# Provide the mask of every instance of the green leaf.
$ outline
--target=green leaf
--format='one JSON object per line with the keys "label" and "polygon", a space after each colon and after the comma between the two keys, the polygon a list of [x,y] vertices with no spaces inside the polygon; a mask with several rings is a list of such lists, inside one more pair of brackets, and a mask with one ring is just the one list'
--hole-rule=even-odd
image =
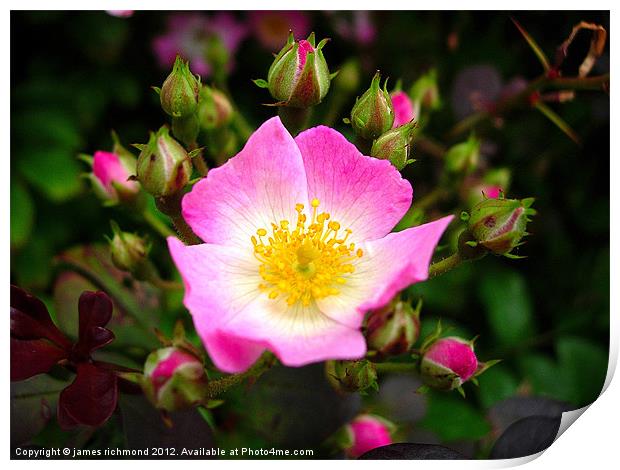
{"label": "green leaf", "polygon": [[569,389],[573,386],[568,382],[564,373],[552,359],[547,356],[540,354],[530,354],[519,359],[520,369],[531,385],[534,394],[539,395],[548,396],[560,400],[566,401],[573,392]]}
{"label": "green leaf", "polygon": [[57,402],[59,394],[69,383],[56,379],[44,374],[40,374],[24,381],[11,383],[11,398],[10,402],[11,410],[11,446],[24,444],[39,433],[50,419],[55,415]]}
{"label": "green leaf", "polygon": [[83,169],[72,150],[60,147],[53,147],[47,148],[35,147],[21,152],[17,159],[17,164],[21,173],[30,183],[47,197],[54,202],[63,202],[77,195],[83,189],[83,180],[80,176]]}
{"label": "green leaf", "polygon": [[480,412],[473,407],[461,397],[453,394],[446,394],[435,392],[428,394],[428,409],[426,415],[418,424],[419,427],[427,429],[437,434],[440,439],[447,442],[461,440],[476,440],[485,436],[491,429],[490,425],[481,414]]}
{"label": "green leaf", "polygon": [[608,352],[598,344],[582,338],[571,336],[567,336],[558,339],[556,347],[559,364],[565,375],[567,382],[571,384],[567,399],[579,406],[588,405],[597,399],[603,388],[608,366]]}
{"label": "green leaf", "polygon": [[34,224],[35,208],[32,199],[25,185],[16,180],[12,180],[10,190],[10,239],[11,249],[17,249],[24,245],[29,239]]}
{"label": "green leaf", "polygon": [[488,322],[494,336],[500,345],[505,346],[516,345],[530,337],[533,332],[532,305],[529,291],[526,283],[521,274],[516,271],[504,268],[486,270],[479,282],[479,295],[484,306]]}
{"label": "green leaf", "polygon": [[480,402],[484,409],[488,409],[494,404],[507,398],[515,394],[518,386],[518,380],[510,370],[506,366],[500,365],[495,365],[477,378],[479,382],[479,387],[477,391]]}
{"label": "green leaf", "polygon": [[254,79],[256,80],[252,80],[258,87],[263,88],[268,88],[268,83],[266,80],[262,79]]}

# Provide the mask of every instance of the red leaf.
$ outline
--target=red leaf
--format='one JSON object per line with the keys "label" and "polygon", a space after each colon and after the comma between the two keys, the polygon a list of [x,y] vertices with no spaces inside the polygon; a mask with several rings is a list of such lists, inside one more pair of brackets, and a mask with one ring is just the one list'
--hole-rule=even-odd
{"label": "red leaf", "polygon": [[52,343],[44,339],[30,340],[22,340],[11,337],[10,340],[11,374],[11,381],[17,381],[24,380],[35,375],[47,372],[60,360],[66,358],[68,353]]}
{"label": "red leaf", "polygon": [[10,313],[11,319],[11,336],[25,340],[34,340],[44,338],[67,350],[71,347],[71,343],[66,337],[56,326],[53,322],[43,302],[18,287],[11,285]]}
{"label": "red leaf", "polygon": [[112,300],[103,292],[95,292],[85,291],[80,297],[78,305],[79,315],[79,339],[74,350],[76,355],[83,358],[89,356],[92,351],[101,347],[109,343],[114,340],[114,334],[104,326],[111,320],[113,308]]}
{"label": "red leaf", "polygon": [[83,425],[96,427],[100,426],[107,421],[116,408],[118,396],[117,377],[113,372],[102,369],[90,363],[79,363],[77,369],[77,375],[73,383],[61,392],[58,404],[58,420],[62,429],[70,429],[78,425]]}

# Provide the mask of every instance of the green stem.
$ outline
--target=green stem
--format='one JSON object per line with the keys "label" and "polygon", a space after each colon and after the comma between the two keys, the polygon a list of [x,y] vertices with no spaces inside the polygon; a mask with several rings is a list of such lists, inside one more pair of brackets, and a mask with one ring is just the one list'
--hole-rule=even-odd
{"label": "green stem", "polygon": [[309,119],[312,108],[297,108],[285,106],[280,106],[278,110],[278,114],[284,125],[292,136],[296,136],[301,131],[307,127],[307,123]]}
{"label": "green stem", "polygon": [[160,235],[165,238],[169,236],[174,236],[175,232],[158,217],[147,209],[143,214],[144,221],[155,231]]}
{"label": "green stem", "polygon": [[377,372],[382,373],[404,373],[413,372],[417,371],[418,366],[417,363],[394,363],[386,362],[384,363],[374,363],[375,368]]}
{"label": "green stem", "polygon": [[428,279],[432,278],[445,273],[453,269],[461,264],[464,260],[457,251],[450,256],[440,261],[434,263],[430,265]]}
{"label": "green stem", "polygon": [[265,352],[250,369],[243,373],[230,375],[216,380],[210,381],[207,387],[207,397],[210,399],[217,397],[233,386],[237,385],[247,379],[252,379],[257,380],[260,376],[274,365],[276,361],[274,356],[269,352]]}
{"label": "green stem", "polygon": [[174,194],[174,195],[156,198],[156,205],[159,210],[170,218],[180,239],[187,245],[195,245],[203,242],[196,236],[183,217],[181,211],[181,204],[182,194]]}

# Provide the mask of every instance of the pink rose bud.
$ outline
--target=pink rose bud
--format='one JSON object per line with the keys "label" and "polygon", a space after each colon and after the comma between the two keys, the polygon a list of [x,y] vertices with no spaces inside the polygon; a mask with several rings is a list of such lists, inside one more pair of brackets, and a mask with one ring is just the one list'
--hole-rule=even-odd
{"label": "pink rose bud", "polygon": [[121,154],[102,151],[96,151],[92,160],[92,166],[93,172],[89,176],[92,182],[95,193],[102,199],[111,203],[129,203],[134,201],[139,194],[140,188],[138,183],[129,179],[136,172],[136,158],[127,151]]}
{"label": "pink rose bud", "polygon": [[180,56],[177,56],[172,71],[164,82],[160,91],[160,100],[162,108],[166,113],[175,118],[186,117],[190,116],[196,111],[198,104],[200,88],[200,77],[193,75],[189,68],[189,63],[184,61]]}
{"label": "pink rose bud", "polygon": [[404,169],[407,164],[413,162],[409,158],[411,151],[416,125],[413,121],[399,127],[389,130],[374,141],[371,150],[370,155],[376,158],[388,160],[399,170]]}
{"label": "pink rose bud", "polygon": [[399,92],[392,93],[391,96],[395,117],[393,125],[394,128],[407,124],[415,118],[414,113],[414,107],[408,95],[403,91],[397,91]]}
{"label": "pink rose bud", "polygon": [[415,310],[410,303],[398,300],[393,301],[384,308],[370,312],[367,321],[366,336],[369,349],[376,351],[380,357],[385,357],[403,354],[409,351],[418,338],[420,330],[419,310],[420,304]]}
{"label": "pink rose bud", "polygon": [[380,86],[380,73],[377,71],[372,80],[370,88],[358,99],[352,109],[350,121],[354,131],[359,136],[368,140],[374,140],[392,128],[394,121],[394,111],[392,101],[386,88],[387,84],[387,79],[382,90]]}
{"label": "pink rose bud", "polygon": [[366,414],[360,415],[347,425],[346,429],[349,439],[348,445],[345,449],[346,454],[352,458],[356,458],[376,448],[392,444],[391,429],[395,426],[388,421],[375,415]]}
{"label": "pink rose bud", "polygon": [[527,234],[526,229],[527,224],[530,220],[529,216],[533,215],[537,212],[530,207],[534,202],[533,198],[518,200],[500,198],[494,199],[488,198],[475,205],[468,217],[468,229],[475,241],[489,250],[500,255],[507,255],[516,247],[520,245],[523,237]]}
{"label": "pink rose bud", "polygon": [[309,36],[307,40],[295,41],[292,32],[286,44],[275,58],[269,70],[267,82],[260,80],[254,81],[257,85],[268,88],[273,98],[277,100],[280,105],[298,108],[307,108],[319,104],[327,93],[330,85],[331,76],[325,59],[322,50],[328,39],[322,40],[316,47],[314,32]]}
{"label": "pink rose bud", "polygon": [[478,361],[474,352],[472,343],[457,337],[449,337],[439,339],[432,343],[426,350],[423,355],[421,362],[420,369],[422,377],[426,384],[433,388],[441,390],[452,390],[458,388],[475,374],[478,369]]}
{"label": "pink rose bud", "polygon": [[174,347],[167,347],[153,352],[148,356],[145,364],[142,385],[144,393],[156,408],[168,411],[175,411],[193,406],[206,399],[206,387],[208,382],[202,362],[195,356],[185,350]]}
{"label": "pink rose bud", "polygon": [[164,125],[156,134],[152,133],[149,142],[141,147],[141,152],[138,158],[137,169],[137,178],[147,192],[156,197],[169,196],[177,193],[182,190],[189,181],[192,169],[191,159],[183,147],[169,135],[169,130]]}

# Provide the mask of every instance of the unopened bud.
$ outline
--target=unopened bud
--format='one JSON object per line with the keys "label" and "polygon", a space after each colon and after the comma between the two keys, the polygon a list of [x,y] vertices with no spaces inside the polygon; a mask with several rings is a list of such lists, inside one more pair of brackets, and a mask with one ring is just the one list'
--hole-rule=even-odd
{"label": "unopened bud", "polygon": [[214,88],[204,85],[201,90],[200,95],[200,101],[198,109],[198,118],[200,127],[206,130],[218,129],[224,127],[231,121],[233,114],[233,108],[227,96],[222,92]]}
{"label": "unopened bud", "polygon": [[[93,171],[88,176],[93,185],[94,192],[104,201],[111,204],[121,203],[132,204],[137,200],[140,192],[140,187],[138,183],[129,179],[136,172],[136,158],[128,152],[121,154],[114,152],[97,151],[92,158],[92,167]],[[90,157],[86,157],[90,162]]]}
{"label": "unopened bud", "polygon": [[321,102],[328,92],[332,77],[329,72],[328,66],[322,51],[328,39],[322,40],[316,47],[314,32],[309,36],[307,40],[295,41],[291,32],[287,43],[275,58],[269,70],[267,81],[259,80],[254,82],[259,86],[268,88],[272,96],[280,105],[298,108],[306,108],[316,105]]}
{"label": "unopened bud", "polygon": [[190,157],[182,146],[169,135],[168,128],[162,127],[156,134],[152,133],[149,141],[146,145],[142,146],[137,165],[137,178],[147,192],[157,197],[173,195],[180,191],[189,181],[192,169]]}
{"label": "unopened bud", "polygon": [[342,361],[337,360],[326,362],[326,373],[329,381],[335,390],[343,392],[360,392],[370,388],[377,389],[377,375],[375,367],[372,363],[366,360],[352,361]]}
{"label": "unopened bud", "polygon": [[456,389],[476,374],[478,367],[478,361],[474,352],[472,342],[456,337],[449,337],[439,339],[432,343],[426,350],[423,355],[420,366],[421,375],[425,383],[432,388],[446,391]]}
{"label": "unopened bud", "polygon": [[445,166],[448,173],[465,175],[471,173],[477,168],[480,154],[480,141],[472,135],[467,141],[452,146],[445,155]]}
{"label": "unopened bud", "polygon": [[431,110],[435,110],[441,107],[441,101],[438,87],[436,70],[432,69],[413,83],[410,89],[409,95],[414,103],[418,104],[424,108]]}
{"label": "unopened bud", "polygon": [[392,102],[389,94],[386,89],[387,80],[382,90],[380,86],[380,73],[377,71],[372,80],[370,88],[360,97],[357,100],[351,111],[351,124],[356,134],[364,139],[373,140],[377,138],[386,132],[392,127],[394,120],[394,112]]}
{"label": "unopened bud", "polygon": [[121,231],[120,227],[114,222],[112,222],[113,238],[109,241],[111,258],[114,265],[120,270],[133,273],[141,271],[143,266],[147,263],[147,255],[150,248],[144,240],[137,235],[130,233]]}
{"label": "unopened bud", "polygon": [[196,111],[198,103],[200,87],[200,78],[193,75],[189,68],[189,63],[184,61],[180,56],[177,56],[173,69],[169,76],[165,80],[160,91],[160,99],[161,105],[164,111],[171,116],[176,118],[189,116]]}
{"label": "unopened bud", "polygon": [[388,131],[375,140],[372,146],[370,154],[376,158],[388,160],[400,171],[410,162],[409,157],[411,150],[411,146],[413,139],[416,126],[415,122],[411,122]]}
{"label": "unopened bud", "polygon": [[376,351],[380,357],[393,356],[403,354],[409,351],[417,340],[419,336],[420,328],[420,321],[419,316],[420,310],[420,304],[414,309],[410,303],[399,300],[395,300],[382,309],[371,311],[368,316],[366,334],[369,349]]}
{"label": "unopened bud", "polygon": [[534,203],[534,198],[527,198],[522,200],[497,198],[495,199],[486,199],[474,206],[468,218],[468,229],[475,242],[483,246],[496,254],[507,255],[516,247],[520,245],[522,239],[526,234],[526,227],[531,215],[536,214],[535,210],[530,207]]}
{"label": "unopened bud", "polygon": [[391,444],[392,440],[391,434],[395,428],[394,424],[383,418],[376,415],[366,414],[358,416],[344,427],[346,433],[343,437],[345,441],[344,449],[347,456],[351,458],[357,458],[366,453],[376,448]]}
{"label": "unopened bud", "polygon": [[197,357],[185,350],[175,347],[168,347],[152,352],[147,358],[144,369],[144,378],[142,382],[142,387],[147,397],[156,408],[168,411],[174,411],[194,406],[205,399],[208,380],[202,363]]}

